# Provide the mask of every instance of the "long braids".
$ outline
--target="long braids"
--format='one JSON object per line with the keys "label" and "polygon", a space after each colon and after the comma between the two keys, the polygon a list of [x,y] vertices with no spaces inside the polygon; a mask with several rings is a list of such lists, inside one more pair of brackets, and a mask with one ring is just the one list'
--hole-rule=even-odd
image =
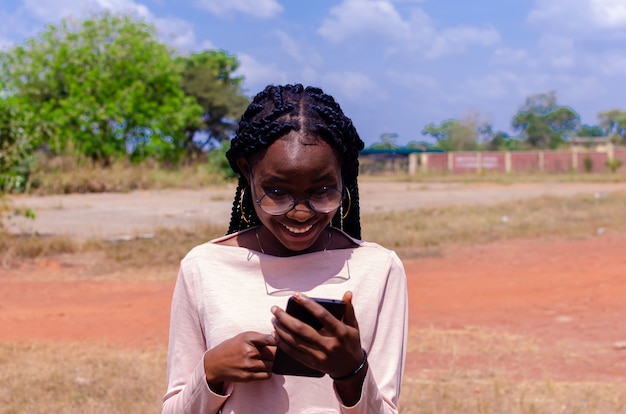
{"label": "long braids", "polygon": [[342,229],[353,238],[361,239],[359,196],[357,179],[359,166],[358,154],[364,145],[350,119],[345,116],[339,105],[332,96],[325,94],[321,89],[314,87],[304,87],[300,84],[279,86],[269,85],[255,97],[242,116],[235,136],[226,155],[233,171],[240,174],[236,193],[234,198],[228,234],[261,224],[254,208],[254,203],[248,183],[236,163],[242,157],[247,158],[268,147],[278,139],[293,131],[300,131],[323,140],[339,153],[345,190],[342,206],[331,220],[331,225]]}

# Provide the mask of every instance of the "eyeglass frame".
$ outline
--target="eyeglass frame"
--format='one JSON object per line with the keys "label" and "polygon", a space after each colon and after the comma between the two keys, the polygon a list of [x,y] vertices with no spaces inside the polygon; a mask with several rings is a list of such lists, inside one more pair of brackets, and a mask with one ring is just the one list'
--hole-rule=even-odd
{"label": "eyeglass frame", "polygon": [[320,188],[327,188],[335,191],[340,194],[339,202],[336,207],[326,211],[316,209],[311,203],[311,195],[305,198],[298,199],[290,193],[285,191],[284,194],[288,195],[291,199],[291,207],[285,211],[277,213],[272,213],[265,210],[261,203],[262,199],[271,193],[266,191],[260,199],[256,197],[256,192],[254,186],[254,180],[251,167],[249,170],[250,176],[251,195],[254,201],[264,213],[274,216],[280,216],[291,212],[300,202],[304,202],[309,209],[320,214],[326,214],[341,207],[344,197],[345,192],[338,189],[338,188],[331,186],[323,186]]}

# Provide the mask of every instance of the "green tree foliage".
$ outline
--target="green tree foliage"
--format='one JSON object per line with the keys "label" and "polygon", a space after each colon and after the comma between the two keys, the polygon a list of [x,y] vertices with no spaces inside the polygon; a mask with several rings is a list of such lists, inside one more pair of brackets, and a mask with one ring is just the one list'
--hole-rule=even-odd
{"label": "green tree foliage", "polygon": [[521,133],[525,138],[527,145],[533,148],[556,148],[564,142],[564,138],[567,134],[572,133],[576,130],[580,122],[580,116],[570,108],[557,105],[556,94],[553,92],[543,94],[533,95],[527,98],[525,103],[514,117],[512,123],[513,128]]}
{"label": "green tree foliage", "polygon": [[32,144],[27,135],[24,128],[27,114],[21,113],[13,103],[7,98],[0,95],[0,194],[15,191],[23,191],[28,179],[32,157]]}
{"label": "green tree foliage", "polygon": [[606,136],[604,130],[599,126],[592,125],[588,125],[584,124],[586,125],[580,125],[575,135],[578,137],[601,137]]}
{"label": "green tree foliage", "polygon": [[[236,127],[236,121],[241,115],[249,103],[249,99],[242,93],[241,86],[244,77],[232,76],[239,66],[239,62],[236,58],[221,50],[210,50],[197,53],[193,53],[187,57],[180,57],[176,60],[181,65],[182,87],[186,94],[193,97],[203,110],[202,120],[199,124],[194,122],[186,126],[187,148],[191,153],[197,153],[207,148],[209,138],[222,141],[230,138]],[[207,132],[207,139],[203,141],[193,140],[195,133],[201,129]]]}
{"label": "green tree foliage", "polygon": [[478,131],[480,135],[479,139],[481,142],[481,148],[488,151],[509,151],[522,150],[523,148],[522,144],[516,137],[511,137],[508,133],[501,131],[494,132],[492,124],[485,123],[479,126]]}
{"label": "green tree foliage", "polygon": [[394,133],[383,133],[380,137],[380,142],[374,144],[370,146],[371,149],[384,150],[393,150],[399,148],[395,141],[398,137],[398,134]]}
{"label": "green tree foliage", "polygon": [[157,41],[154,26],[130,17],[105,13],[83,21],[63,20],[60,25],[48,25],[45,31],[0,55],[0,78],[19,111],[29,114],[25,132],[32,137],[34,146],[47,148],[54,154],[80,154],[105,163],[116,157],[130,156],[135,161],[149,157],[177,160],[182,153],[186,140],[184,128],[200,121],[202,111],[193,98],[185,96],[181,84],[179,68],[167,47]]}
{"label": "green tree foliage", "polygon": [[428,124],[422,131],[422,135],[430,135],[437,140],[435,147],[447,151],[473,151],[478,149],[479,145],[477,141],[479,135],[477,123],[472,119],[468,119],[464,121],[452,120],[448,120],[441,122],[439,126],[432,124]]}
{"label": "green tree foliage", "polygon": [[626,144],[626,111],[621,111],[617,109],[612,109],[598,114],[600,125],[605,135],[610,137],[615,144]]}

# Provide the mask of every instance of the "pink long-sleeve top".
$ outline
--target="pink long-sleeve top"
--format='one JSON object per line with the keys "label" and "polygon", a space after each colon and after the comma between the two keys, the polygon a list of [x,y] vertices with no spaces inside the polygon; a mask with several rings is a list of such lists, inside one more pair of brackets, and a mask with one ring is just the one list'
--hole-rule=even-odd
{"label": "pink long-sleeve top", "polygon": [[[356,413],[360,414],[396,413],[406,353],[408,308],[405,272],[401,262],[394,252],[374,243],[354,240],[357,246],[349,249],[331,250],[286,257],[277,257],[244,248],[215,244],[233,234],[195,247],[182,260],[172,302],[168,359],[168,388],[164,398],[163,413]],[[343,405],[329,377],[316,378],[276,375],[264,381],[225,384],[226,396],[213,393],[208,386],[204,372],[203,357],[207,350],[244,331],[271,333],[273,329],[270,308],[275,305],[285,308],[289,296],[295,292],[303,292],[312,297],[340,299],[347,290],[353,291],[353,303],[359,326],[362,345],[368,353],[369,368],[363,386],[361,398],[353,407]]]}

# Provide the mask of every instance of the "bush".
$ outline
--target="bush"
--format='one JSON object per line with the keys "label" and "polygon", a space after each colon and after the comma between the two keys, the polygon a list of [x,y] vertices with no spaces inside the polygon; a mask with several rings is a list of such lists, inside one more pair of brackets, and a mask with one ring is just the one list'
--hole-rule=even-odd
{"label": "bush", "polygon": [[618,159],[612,158],[607,160],[606,164],[609,170],[613,173],[614,173],[621,167],[622,163],[622,161]]}
{"label": "bush", "polygon": [[23,115],[7,100],[0,97],[0,193],[19,192],[23,192],[27,183],[33,158],[32,153],[32,145],[23,127]]}
{"label": "bush", "polygon": [[583,161],[583,163],[585,172],[590,173],[593,171],[593,161],[590,156],[586,155]]}

